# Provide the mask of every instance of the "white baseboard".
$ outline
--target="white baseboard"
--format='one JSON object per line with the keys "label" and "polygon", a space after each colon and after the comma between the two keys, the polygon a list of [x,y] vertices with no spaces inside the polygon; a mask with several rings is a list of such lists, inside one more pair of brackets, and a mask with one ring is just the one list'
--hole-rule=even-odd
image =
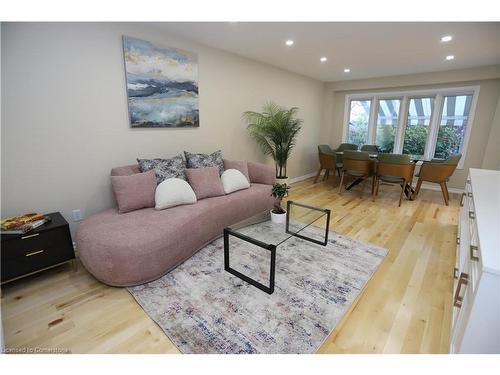
{"label": "white baseboard", "polygon": [[311,172],[311,173],[301,176],[296,177],[294,178],[290,178],[288,182],[288,183],[292,184],[293,183],[299,182],[309,178],[315,176],[317,172]]}
{"label": "white baseboard", "polygon": [[[421,186],[422,189],[438,191],[441,191],[441,187],[437,184],[429,184],[423,183]],[[448,191],[451,193],[462,194],[463,190],[464,189],[460,189],[448,187]]]}

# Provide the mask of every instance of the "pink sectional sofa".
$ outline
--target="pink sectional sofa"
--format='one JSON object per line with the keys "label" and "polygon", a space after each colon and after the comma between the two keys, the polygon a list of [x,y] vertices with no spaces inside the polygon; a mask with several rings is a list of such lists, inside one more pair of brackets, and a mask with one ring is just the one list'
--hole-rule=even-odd
{"label": "pink sectional sofa", "polygon": [[[158,211],[153,208],[147,208],[122,214],[118,213],[117,208],[109,209],[91,216],[81,223],[77,232],[76,239],[78,254],[85,268],[99,280],[111,286],[131,286],[146,283],[162,276],[190,257],[207,244],[222,235],[223,228],[263,211],[272,208],[274,200],[271,196],[271,187],[275,180],[274,168],[258,163],[248,162],[249,176],[251,184],[249,189],[238,191],[228,195],[203,199],[194,204],[179,206]],[[111,175],[127,175],[139,173],[138,165],[112,168]]]}

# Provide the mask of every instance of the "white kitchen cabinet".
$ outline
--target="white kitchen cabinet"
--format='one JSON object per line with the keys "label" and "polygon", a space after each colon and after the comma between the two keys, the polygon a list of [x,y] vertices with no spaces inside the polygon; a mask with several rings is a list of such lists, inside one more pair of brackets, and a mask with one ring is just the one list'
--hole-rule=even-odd
{"label": "white kitchen cabinet", "polygon": [[469,174],[462,198],[458,226],[456,264],[454,275],[453,311],[450,349],[450,353],[500,353],[500,171],[476,169],[470,169]]}

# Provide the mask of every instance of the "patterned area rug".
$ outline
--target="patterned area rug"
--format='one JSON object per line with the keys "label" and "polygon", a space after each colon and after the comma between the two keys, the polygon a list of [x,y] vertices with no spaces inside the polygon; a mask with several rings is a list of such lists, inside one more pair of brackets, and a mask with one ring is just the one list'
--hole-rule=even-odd
{"label": "patterned area rug", "polygon": [[[127,288],[147,313],[163,330],[182,353],[315,353],[340,320],[387,254],[387,250],[331,232],[327,246],[322,246],[293,237],[277,248],[276,265],[275,292],[269,295],[223,270],[223,238],[215,240],[168,274],[159,279],[144,285]],[[266,284],[269,277],[269,252],[242,241],[231,238],[230,266]],[[259,239],[259,233],[272,233],[272,224],[264,223],[247,228],[245,233]],[[305,230],[309,236],[319,236],[324,230],[311,226]]]}

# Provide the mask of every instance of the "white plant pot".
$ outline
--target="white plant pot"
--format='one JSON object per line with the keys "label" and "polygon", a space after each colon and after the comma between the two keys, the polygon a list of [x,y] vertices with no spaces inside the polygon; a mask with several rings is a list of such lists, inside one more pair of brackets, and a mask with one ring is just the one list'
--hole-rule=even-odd
{"label": "white plant pot", "polygon": [[289,178],[290,177],[285,177],[287,178],[276,178],[276,182],[281,184],[285,183],[288,184]]}
{"label": "white plant pot", "polygon": [[281,224],[285,223],[286,219],[286,212],[282,214],[277,214],[273,212],[273,210],[270,211],[271,215],[271,222],[275,224]]}

